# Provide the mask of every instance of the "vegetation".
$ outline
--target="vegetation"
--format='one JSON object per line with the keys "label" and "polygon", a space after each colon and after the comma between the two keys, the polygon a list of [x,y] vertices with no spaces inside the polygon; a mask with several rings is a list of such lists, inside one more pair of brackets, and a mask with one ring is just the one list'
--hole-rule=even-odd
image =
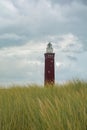
{"label": "vegetation", "polygon": [[0,88],[0,130],[87,130],[87,83],[79,81],[72,81],[74,82],[69,82],[65,84],[61,85],[55,85],[55,87],[50,86],[46,87],[42,88],[44,87],[33,86],[19,87],[18,86],[9,88]]}

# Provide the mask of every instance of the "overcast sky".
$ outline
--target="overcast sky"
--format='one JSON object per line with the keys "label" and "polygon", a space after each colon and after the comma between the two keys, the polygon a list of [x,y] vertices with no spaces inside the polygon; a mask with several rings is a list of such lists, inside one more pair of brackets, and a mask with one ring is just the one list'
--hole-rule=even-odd
{"label": "overcast sky", "polygon": [[11,83],[24,84],[30,83],[41,84],[43,85],[44,81],[44,53],[45,53],[48,42],[52,43],[55,54],[55,65],[56,79],[56,83],[65,82],[65,81],[74,79],[78,78],[83,80],[87,80],[87,0],[0,0],[0,84],[7,84]]}

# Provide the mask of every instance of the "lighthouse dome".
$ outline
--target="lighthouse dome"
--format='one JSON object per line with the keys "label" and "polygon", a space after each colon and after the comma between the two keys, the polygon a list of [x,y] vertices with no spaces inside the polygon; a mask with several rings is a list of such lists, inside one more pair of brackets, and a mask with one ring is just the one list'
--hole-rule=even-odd
{"label": "lighthouse dome", "polygon": [[46,53],[53,53],[53,51],[52,44],[49,42],[46,49]]}

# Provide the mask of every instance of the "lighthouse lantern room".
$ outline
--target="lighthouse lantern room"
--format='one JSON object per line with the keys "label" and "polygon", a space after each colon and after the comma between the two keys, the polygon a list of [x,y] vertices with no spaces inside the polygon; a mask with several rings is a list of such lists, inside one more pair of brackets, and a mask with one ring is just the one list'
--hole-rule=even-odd
{"label": "lighthouse lantern room", "polygon": [[53,85],[55,82],[55,68],[54,63],[55,53],[53,53],[53,50],[51,42],[50,44],[49,42],[46,49],[46,53],[44,54],[45,58],[45,65],[44,78],[44,83],[45,85],[49,84]]}

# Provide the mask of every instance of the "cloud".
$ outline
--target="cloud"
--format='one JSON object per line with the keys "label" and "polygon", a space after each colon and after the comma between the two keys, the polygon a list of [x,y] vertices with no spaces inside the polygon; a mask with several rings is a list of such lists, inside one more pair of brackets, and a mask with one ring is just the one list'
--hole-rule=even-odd
{"label": "cloud", "polygon": [[84,49],[84,47],[82,41],[79,39],[80,38],[71,33],[67,33],[69,34],[65,34],[59,35],[49,36],[48,39],[49,39],[54,43],[55,51],[59,50],[63,52],[70,53],[82,53]]}
{"label": "cloud", "polygon": [[[85,72],[86,68],[84,66],[87,53],[87,38],[86,34],[87,26],[87,8],[86,4],[87,2],[84,0],[61,0],[63,1],[57,0],[31,0],[2,0],[4,1],[0,1],[0,10],[1,8],[0,15],[0,66],[1,64],[0,73],[0,83],[5,81],[7,82],[11,79],[12,81],[19,82],[24,81],[22,82],[32,81],[37,83],[38,82],[43,82],[44,55],[46,46],[46,45],[49,41],[52,42],[54,51],[56,53],[55,57],[56,61],[55,66],[56,64],[56,80],[61,80],[68,79],[74,76],[75,73],[75,75],[79,75],[81,70],[81,72]],[[85,59],[83,60],[79,58],[81,57],[85,57]],[[86,74],[82,77],[86,77]],[[78,68],[77,70],[75,69]]]}
{"label": "cloud", "polygon": [[[25,83],[36,83],[34,82],[41,84],[43,81],[43,74],[44,62],[44,58],[43,47],[46,46],[42,43],[39,43],[37,47],[35,43],[31,44],[33,43],[28,43],[25,45],[12,47],[2,48],[0,51],[0,78],[1,76],[0,80],[0,84],[7,83],[7,82],[10,83],[19,83],[19,82],[24,84]],[[35,44],[35,46],[32,45]]]}
{"label": "cloud", "polygon": [[60,67],[64,64],[60,62],[56,62],[56,66],[60,68]]}
{"label": "cloud", "polygon": [[68,4],[72,4],[74,2],[80,3],[79,2],[83,4],[87,4],[87,1],[85,0],[61,0],[63,1],[59,0],[48,0],[52,2],[52,4],[59,4],[63,5]]}
{"label": "cloud", "polygon": [[19,46],[19,44],[23,44],[26,40],[26,36],[22,36],[12,33],[14,34],[10,33],[2,33],[4,34],[0,35],[0,48],[4,47],[5,45],[5,47],[14,46],[18,44]]}
{"label": "cloud", "polygon": [[[10,18],[12,17],[12,13],[15,14],[17,13],[17,10],[15,6],[13,5],[12,1],[8,0],[9,1],[4,0],[2,1],[0,1],[0,6],[2,10],[0,13],[0,16],[8,18]],[[8,17],[8,16],[9,16],[10,17]]]}
{"label": "cloud", "polygon": [[[84,37],[86,33],[85,32],[86,29],[84,29],[85,24],[86,20],[86,13],[87,9],[84,4],[83,6],[81,3],[74,3],[71,5],[63,5],[65,6],[59,4],[53,7],[52,6],[50,2],[51,1],[43,0],[45,1],[37,0],[39,1],[32,0],[34,1],[27,0],[23,1],[12,0],[8,0],[8,4],[6,0],[3,0],[1,3],[2,10],[0,16],[0,35],[2,36],[6,34],[11,35],[13,34],[19,37],[21,37],[18,41],[14,39],[12,40],[14,41],[9,41],[9,36],[7,41],[0,41],[1,47],[5,45],[11,46],[21,44],[25,44],[30,40],[41,39],[43,40],[47,38],[47,36],[51,36],[69,33],[70,32],[74,34],[79,36],[84,35]],[[81,26],[83,23],[83,27]],[[84,31],[80,31],[83,29]],[[54,0],[53,2],[55,2]],[[64,4],[64,1],[63,2]]]}
{"label": "cloud", "polygon": [[5,33],[7,34],[0,35],[0,39],[2,40],[3,38],[3,40],[8,39],[13,39],[14,40],[15,39],[16,40],[24,38],[22,37],[21,37],[15,34],[11,34]]}
{"label": "cloud", "polygon": [[80,40],[77,38],[79,37],[77,37],[72,34],[66,34],[68,35],[64,35],[61,37],[62,39],[59,43],[61,47],[62,50],[66,52],[81,52],[83,50],[83,46],[81,42],[80,44]]}
{"label": "cloud", "polygon": [[77,61],[77,58],[74,56],[68,55],[67,58],[71,59],[69,60]]}

